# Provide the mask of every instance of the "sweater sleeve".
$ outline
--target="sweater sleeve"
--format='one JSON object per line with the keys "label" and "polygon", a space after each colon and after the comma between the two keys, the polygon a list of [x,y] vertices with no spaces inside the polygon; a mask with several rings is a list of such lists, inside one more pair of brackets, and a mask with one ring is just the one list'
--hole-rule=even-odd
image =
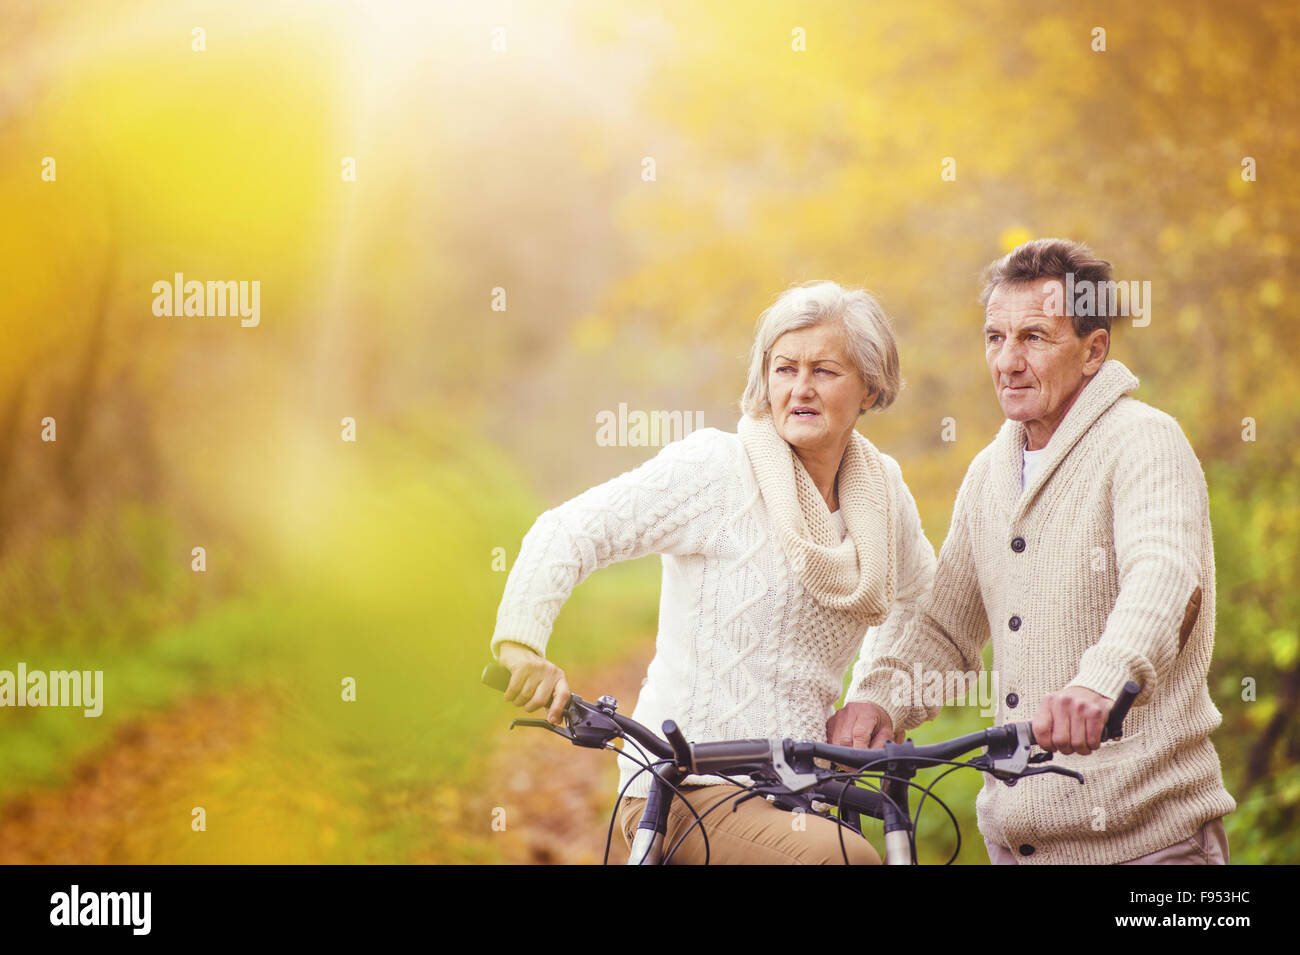
{"label": "sweater sleeve", "polygon": [[1116,443],[1119,449],[1113,476],[1112,499],[1115,555],[1119,576],[1119,593],[1099,641],[1083,653],[1077,677],[1068,685],[1082,686],[1114,700],[1128,679],[1138,680],[1143,689],[1136,703],[1146,704],[1169,673],[1179,649],[1179,632],[1205,571],[1200,562],[1200,529],[1208,524],[1208,496],[1201,467],[1175,420],[1164,416],[1158,421],[1145,420]]}
{"label": "sweater sleeve", "polygon": [[542,514],[526,534],[506,582],[491,643],[494,659],[504,640],[522,644],[544,655],[556,617],[574,588],[596,570],[615,562],[634,559],[652,553],[687,554],[700,552],[711,538],[715,524],[722,519],[719,481],[726,475],[727,459],[727,433],[712,428],[699,430],[666,446],[653,459]]}
{"label": "sweater sleeve", "polygon": [[949,533],[941,549],[929,594],[896,630],[883,627],[870,658],[855,668],[855,682],[848,697],[850,701],[875,703],[889,715],[895,730],[908,730],[936,717],[941,706],[926,705],[924,695],[915,692],[914,667],[924,672],[979,671],[981,650],[989,638],[988,624],[974,564],[972,543],[965,512],[977,460],[959,492]]}

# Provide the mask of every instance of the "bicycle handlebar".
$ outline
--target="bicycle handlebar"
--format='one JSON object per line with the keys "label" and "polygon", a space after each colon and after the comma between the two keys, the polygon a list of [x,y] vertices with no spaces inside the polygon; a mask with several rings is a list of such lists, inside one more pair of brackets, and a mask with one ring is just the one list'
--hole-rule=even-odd
{"label": "bicycle handlebar", "polygon": [[1102,741],[1121,738],[1123,721],[1140,692],[1140,686],[1136,681],[1128,680],[1125,685],[1111,710],[1110,714],[1103,730]]}
{"label": "bicycle handlebar", "polygon": [[[1005,724],[935,744],[919,746],[909,741],[903,744],[887,743],[880,749],[860,749],[817,742],[784,741],[784,759],[790,763],[815,758],[824,758],[856,769],[892,762],[905,761],[912,764],[950,761],[978,747],[989,746],[989,757],[1009,758],[1016,755],[1018,749],[1024,750],[1016,764],[1028,762],[1028,746],[1035,743],[1030,722]],[[610,719],[620,731],[660,758],[671,760],[685,772],[704,774],[719,772],[737,774],[751,767],[758,768],[771,765],[774,754],[773,741],[761,739],[689,743],[673,720],[664,721],[662,738],[643,725],[614,711],[612,707],[593,706],[574,694],[569,707],[593,709]],[[1122,722],[1140,691],[1139,684],[1129,680],[1109,713],[1102,735],[1103,741],[1122,737]],[[487,685],[502,692],[507,689],[511,674],[504,666],[493,663],[485,667],[481,679]]]}
{"label": "bicycle handlebar", "polygon": [[[664,720],[661,737],[635,720],[617,713],[617,701],[606,695],[591,703],[571,693],[563,728],[540,719],[516,719],[510,724],[545,728],[580,746],[607,749],[618,736],[633,741],[660,760],[653,765],[634,760],[656,776],[632,850],[633,864],[653,864],[660,859],[667,803],[682,775],[750,776],[754,784],[745,798],[763,794],[781,809],[816,812],[819,801],[839,809],[849,828],[860,832],[859,815],[884,820],[888,862],[917,862],[907,794],[918,769],[945,764],[985,771],[1010,786],[1022,777],[1053,772],[1084,782],[1083,775],[1065,767],[1033,765],[1052,760],[1052,752],[1029,755],[1035,742],[1030,722],[1010,723],[927,746],[887,741],[881,749],[857,749],[810,741],[759,739],[690,743],[674,720]],[[1122,734],[1122,723],[1141,689],[1135,681],[1127,682],[1108,715],[1101,739],[1118,739]],[[505,693],[513,676],[508,669],[494,662],[483,669],[482,682]],[[819,767],[814,760],[821,758],[853,768],[849,773]],[[933,798],[957,824],[950,809],[926,787],[921,803]],[[957,757],[982,746],[985,753],[965,762],[956,762]],[[867,775],[875,777],[881,786],[861,785]],[[962,844],[958,828],[957,847],[948,863],[954,862]]]}
{"label": "bicycle handlebar", "polygon": [[[1036,745],[1031,722],[1006,724],[931,745],[912,747],[915,758],[953,759],[977,747],[998,742],[1012,743],[1016,740],[1018,727],[1024,726],[1028,744]],[[1140,685],[1131,679],[1125,685],[1111,709],[1103,728],[1102,741],[1122,738],[1122,723],[1140,692]],[[863,765],[863,756],[873,761],[889,757],[884,749],[866,750],[822,744],[814,744],[815,756],[832,760],[845,765]]]}

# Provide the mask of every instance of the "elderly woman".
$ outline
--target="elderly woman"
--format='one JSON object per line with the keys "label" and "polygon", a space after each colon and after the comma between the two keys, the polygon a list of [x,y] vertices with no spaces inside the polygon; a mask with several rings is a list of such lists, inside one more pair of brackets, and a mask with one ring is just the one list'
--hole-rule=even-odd
{"label": "elderly woman", "polygon": [[[823,281],[789,289],[760,317],[736,435],[708,427],[667,446],[650,461],[543,514],[528,532],[506,585],[491,646],[499,661],[512,672],[506,698],[531,711],[548,706],[547,719],[559,723],[570,692],[562,670],[544,658],[552,623],[573,588],[598,567],[652,553],[662,554],[663,580],[657,643],[633,717],[654,728],[672,717],[689,739],[792,738],[824,740],[845,673],[859,650],[865,667],[874,627],[901,628],[929,588],[936,561],[897,463],[854,430],[861,414],[889,407],[902,385],[896,343],[886,314],[868,293]],[[837,822],[815,814],[798,821],[760,798],[713,811],[706,820],[711,862],[820,864],[843,862]],[[711,777],[687,776],[682,791],[699,813],[740,793],[734,785]],[[830,723],[832,740],[878,745],[889,727],[865,719],[866,737],[841,710]],[[644,773],[629,786],[620,821],[630,846],[650,786]],[[696,827],[671,858],[678,863],[702,862],[705,846]],[[869,842],[849,833],[844,841],[850,863],[880,862]],[[674,798],[666,845],[672,845],[695,817]],[[628,784],[638,767],[622,759],[620,784]]]}

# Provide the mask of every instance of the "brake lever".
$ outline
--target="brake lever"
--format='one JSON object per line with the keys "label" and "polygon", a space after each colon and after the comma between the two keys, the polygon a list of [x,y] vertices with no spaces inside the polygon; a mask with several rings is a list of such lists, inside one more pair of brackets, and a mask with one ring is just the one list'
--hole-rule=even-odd
{"label": "brake lever", "polygon": [[547,730],[574,743],[574,736],[568,728],[557,726],[545,720],[530,718],[518,718],[511,721],[510,729],[520,726],[539,728]]}
{"label": "brake lever", "polygon": [[560,736],[577,746],[602,750],[614,739],[622,735],[621,729],[613,718],[617,708],[617,701],[613,697],[603,696],[593,704],[584,700],[576,694],[572,694],[564,712],[565,726],[559,727],[547,721],[533,718],[517,718],[510,723],[511,729],[517,726],[541,728]]}
{"label": "brake lever", "polygon": [[969,761],[969,765],[992,774],[997,778],[1005,782],[1016,779],[1027,774],[1026,770],[1032,759],[1030,754],[1032,745],[1028,723],[1014,724],[1015,734],[1014,738],[1004,736],[991,741],[984,755]]}
{"label": "brake lever", "polygon": [[1008,785],[1013,785],[1018,779],[1038,774],[1051,773],[1069,776],[1076,779],[1083,785],[1085,779],[1080,773],[1055,765],[1050,766],[1034,765],[1044,763],[1052,759],[1053,753],[1043,752],[1029,757],[1022,763],[1020,758],[1009,760],[981,756],[971,760],[966,764],[972,767],[991,774]]}
{"label": "brake lever", "polygon": [[1064,775],[1074,778],[1081,784],[1086,784],[1083,775],[1079,772],[1067,769],[1058,765],[1044,766],[1026,769],[1020,776],[1028,776],[1049,773]]}
{"label": "brake lever", "polygon": [[752,798],[760,797],[766,799],[770,798],[773,805],[780,809],[787,811],[799,810],[805,812],[813,812],[812,799],[803,793],[791,792],[786,789],[784,785],[778,782],[774,784],[759,784],[751,787],[749,792],[733,801],[733,813],[740,804]]}

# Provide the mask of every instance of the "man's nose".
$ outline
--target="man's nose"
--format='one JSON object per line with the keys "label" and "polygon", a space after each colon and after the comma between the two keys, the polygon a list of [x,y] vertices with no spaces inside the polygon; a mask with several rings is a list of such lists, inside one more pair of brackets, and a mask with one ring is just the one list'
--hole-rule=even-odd
{"label": "man's nose", "polygon": [[1022,349],[1017,343],[1007,342],[1000,348],[996,362],[997,369],[1001,375],[1011,375],[1024,369],[1024,357]]}

